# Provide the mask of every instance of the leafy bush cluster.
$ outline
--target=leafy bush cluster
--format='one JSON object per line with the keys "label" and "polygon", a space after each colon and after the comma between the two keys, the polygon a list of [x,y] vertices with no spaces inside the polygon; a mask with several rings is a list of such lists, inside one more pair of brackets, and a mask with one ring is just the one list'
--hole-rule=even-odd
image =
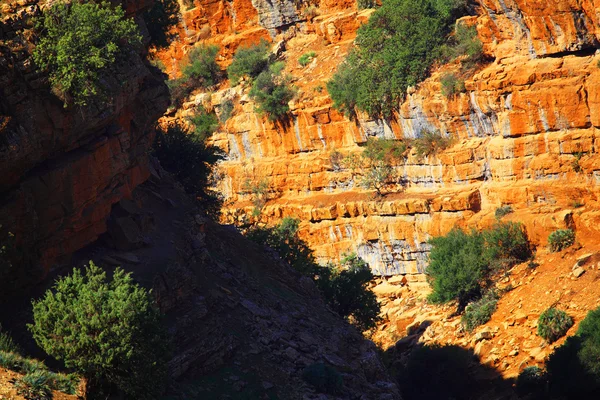
{"label": "leafy bush cluster", "polygon": [[249,94],[257,104],[257,110],[259,114],[267,116],[270,121],[275,121],[283,119],[289,111],[289,107],[288,103],[294,98],[296,92],[290,84],[290,77],[282,74],[284,63],[274,63],[258,75],[254,81]]}
{"label": "leafy bush cluster", "polygon": [[498,207],[495,211],[495,216],[498,220],[499,219],[507,215],[512,213],[513,211],[512,207],[509,205],[505,205]]}
{"label": "leafy bush cluster", "polygon": [[108,95],[101,83],[102,77],[118,60],[126,57],[128,53],[141,44],[141,40],[136,23],[131,19],[126,19],[123,9],[119,6],[114,7],[107,1],[99,3],[89,2],[73,2],[69,4],[62,2],[56,2],[42,14],[36,24],[40,38],[32,56],[37,66],[48,71],[50,83],[63,99],[65,106],[71,104],[85,106],[91,98]]}
{"label": "leafy bush cluster", "polygon": [[573,326],[573,319],[564,311],[551,307],[543,312],[538,319],[538,327],[537,329],[538,335],[545,339],[547,342],[551,343],[564,336],[571,326]]}
{"label": "leafy bush cluster", "polygon": [[188,62],[182,68],[182,78],[174,79],[167,82],[170,90],[172,102],[179,107],[185,99],[197,88],[208,88],[218,83],[221,78],[221,72],[220,68],[216,62],[216,57],[219,51],[219,47],[215,45],[200,45],[192,49],[187,56]]}
{"label": "leafy bush cluster", "polygon": [[[84,272],[76,268],[72,274],[57,280],[53,290],[49,290],[42,299],[33,302],[34,323],[28,326],[37,344],[48,354],[64,362],[67,367],[75,369],[86,377],[94,389],[90,392],[99,397],[106,383],[113,385],[133,398],[155,398],[161,391],[165,383],[166,365],[168,354],[167,336],[161,325],[159,311],[155,308],[148,292],[133,282],[131,275],[118,268],[114,272],[112,280],[107,280],[106,273],[91,262]],[[39,382],[43,387],[43,377],[34,376],[30,383]]]}
{"label": "leafy bush cluster", "polygon": [[442,75],[440,79],[441,87],[442,94],[446,97],[450,97],[454,96],[459,93],[465,92],[465,85],[464,80],[460,79],[456,74],[452,73],[447,73]]}
{"label": "leafy bush cluster", "polygon": [[379,318],[380,307],[375,295],[366,285],[374,278],[367,264],[354,254],[346,256],[342,261],[342,266],[336,266],[330,265],[323,267],[316,264],[312,251],[298,236],[299,221],[286,216],[281,223],[271,228],[254,226],[248,230],[246,234],[249,239],[272,248],[295,269],[305,275],[314,279],[327,303],[333,310],[363,331],[374,327]]}
{"label": "leafy bush cluster", "polygon": [[[433,302],[444,303],[453,300],[459,300],[459,310],[463,310],[469,301],[479,298],[485,288],[489,286],[491,275],[501,266],[527,260],[532,255],[526,233],[522,225],[514,222],[499,222],[481,233],[474,230],[469,233],[459,229],[454,229],[445,236],[437,237],[430,240],[432,247],[430,255],[430,263],[427,271],[433,291],[429,298]],[[497,260],[504,260],[500,264]]]}
{"label": "leafy bush cluster", "polygon": [[450,147],[453,142],[452,138],[443,136],[440,131],[423,131],[418,138],[411,140],[410,144],[415,150],[417,157],[422,158],[437,154],[437,153]]}
{"label": "leafy bush cluster", "polygon": [[212,182],[214,167],[217,162],[222,159],[222,153],[218,148],[208,145],[205,141],[214,126],[216,118],[200,110],[199,114],[191,120],[197,123],[194,130],[198,133],[192,133],[179,124],[169,126],[166,130],[158,129],[154,145],[154,154],[160,161],[163,168],[174,175],[181,183],[186,191],[194,195],[200,200],[208,214],[214,216],[218,215],[221,203],[220,198],[210,188]]}
{"label": "leafy bush cluster", "polygon": [[302,56],[298,59],[298,63],[303,67],[307,65],[316,57],[316,53],[313,51],[312,51],[302,54]]}
{"label": "leafy bush cluster", "polygon": [[393,166],[405,158],[407,148],[405,143],[395,140],[369,138],[361,154],[351,154],[342,160],[342,164],[346,167],[352,170],[353,174],[359,175],[359,184],[366,189],[375,190],[379,196],[383,196],[388,188],[398,181]]}
{"label": "leafy bush cluster", "polygon": [[467,26],[463,24],[457,24],[453,36],[450,37],[448,45],[444,48],[445,58],[450,59],[458,57],[465,56],[462,62],[463,69],[468,69],[472,67],[483,59],[483,46],[478,37],[476,27],[472,26]]}
{"label": "leafy bush cluster", "polygon": [[464,14],[466,2],[462,0],[386,0],[371,16],[368,22],[359,29],[356,40],[356,46],[328,84],[328,90],[334,102],[334,106],[350,116],[358,109],[366,112],[372,116],[390,117],[404,96],[407,88],[420,82],[426,78],[433,63],[442,57],[448,36],[452,31],[455,20]]}
{"label": "leafy bush cluster", "polygon": [[468,331],[472,331],[477,327],[489,321],[495,311],[499,297],[496,291],[490,290],[480,299],[471,303],[465,308],[465,312],[461,318],[461,322],[464,328]]}
{"label": "leafy bush cluster", "polygon": [[243,46],[237,49],[233,57],[232,62],[227,69],[228,76],[232,86],[237,85],[242,77],[246,76],[250,78],[255,78],[268,67],[270,63],[269,44],[265,40],[261,40],[259,44],[247,47]]}
{"label": "leafy bush cluster", "polygon": [[569,229],[560,229],[551,233],[548,238],[548,246],[552,252],[558,252],[563,250],[569,247],[574,244],[575,240],[575,234],[573,230]]}

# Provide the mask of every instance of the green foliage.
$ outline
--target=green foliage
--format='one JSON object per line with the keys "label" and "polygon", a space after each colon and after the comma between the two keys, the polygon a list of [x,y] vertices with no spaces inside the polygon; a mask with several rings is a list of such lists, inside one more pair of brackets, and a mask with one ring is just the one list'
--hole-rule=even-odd
{"label": "green foliage", "polygon": [[451,137],[445,137],[438,131],[423,131],[418,138],[412,140],[411,144],[415,151],[417,157],[421,158],[436,154],[440,151],[447,149],[452,145],[453,141]]}
{"label": "green foliage", "polygon": [[468,233],[456,228],[447,235],[431,239],[432,249],[430,255],[430,264],[427,271],[433,291],[429,299],[434,302],[444,303],[455,299],[459,300],[459,309],[465,306],[469,300],[478,297],[498,265],[507,267],[518,261],[525,261],[531,257],[531,250],[525,230],[521,224],[510,222],[505,223],[499,222],[492,227],[481,232],[472,231]]}
{"label": "green foliage", "polygon": [[398,374],[398,379],[403,397],[407,400],[440,400],[463,399],[473,399],[479,397],[472,397],[475,381],[471,376],[473,354],[457,346],[448,345],[444,346],[433,344],[435,345],[419,347],[411,351],[405,366]]}
{"label": "green foliage", "polygon": [[543,312],[538,319],[538,325],[537,332],[540,337],[544,338],[547,342],[552,343],[565,335],[568,330],[573,324],[573,319],[564,311],[551,307]]}
{"label": "green foliage", "polygon": [[159,49],[163,49],[168,48],[171,42],[176,38],[177,34],[174,29],[179,22],[179,17],[180,7],[177,0],[156,0],[152,8],[143,13],[143,18],[147,27],[150,38],[150,46]]}
{"label": "green foliage", "polygon": [[447,73],[442,75],[440,79],[441,87],[442,94],[446,97],[451,97],[457,94],[465,91],[465,87],[464,80],[459,79],[457,75],[451,73]]}
{"label": "green foliage", "polygon": [[498,207],[495,211],[495,217],[498,219],[500,219],[505,216],[512,213],[513,211],[512,207],[509,205],[505,205]]}
{"label": "green foliage", "polygon": [[34,323],[28,326],[36,342],[46,353],[64,362],[68,368],[74,368],[93,382],[99,383],[105,381],[115,385],[130,396],[138,398],[154,398],[162,390],[165,380],[168,357],[166,333],[161,325],[159,312],[154,306],[149,292],[132,281],[131,275],[118,268],[114,272],[112,280],[107,280],[106,273],[91,262],[84,272],[76,268],[71,275],[58,279],[52,290],[48,290],[43,298],[33,302]]}
{"label": "green foliage", "polygon": [[319,392],[329,394],[335,394],[340,392],[343,386],[343,379],[340,373],[334,368],[321,362],[319,363],[315,363],[308,366],[303,370],[302,375],[303,379],[312,386]]}
{"label": "green foliage", "polygon": [[242,47],[238,48],[234,55],[232,62],[227,69],[228,76],[232,86],[237,85],[242,77],[247,76],[251,78],[255,78],[269,66],[269,43],[262,39],[259,44],[248,47]]}
{"label": "green foliage", "polygon": [[298,59],[298,63],[303,67],[307,65],[316,57],[316,53],[313,51],[305,53]]}
{"label": "green foliage", "polygon": [[380,306],[374,293],[366,287],[374,277],[367,263],[353,254],[345,256],[341,263],[341,268],[330,265],[325,267],[315,267],[316,281],[317,286],[321,291],[329,306],[340,315],[349,319],[359,330],[364,331],[374,328],[379,320]]}
{"label": "green foliage", "polygon": [[275,121],[283,119],[287,114],[289,110],[289,103],[295,95],[295,91],[290,85],[290,77],[282,75],[282,71],[284,66],[282,63],[276,63],[271,65],[268,69],[260,73],[256,78],[249,93],[250,97],[257,103],[257,112],[262,115],[267,115],[270,121]]}
{"label": "green foliage", "polygon": [[[164,169],[171,173],[179,180],[186,191],[196,196],[201,202],[204,208],[210,215],[217,216],[220,208],[221,202],[219,198],[210,188],[213,182],[213,171],[217,162],[222,159],[222,153],[218,148],[206,144],[204,138],[199,135],[189,133],[179,123],[168,127],[165,131],[158,129],[154,147],[154,154],[159,160]],[[208,124],[201,124],[200,128],[201,134]]]}
{"label": "green foliage", "polygon": [[406,145],[402,142],[395,140],[369,138],[363,151],[360,155],[352,154],[345,158],[343,164],[350,169],[356,174],[360,176],[359,184],[366,189],[375,190],[379,196],[383,196],[386,189],[398,181],[392,166],[405,159]]}
{"label": "green foliage", "polygon": [[575,234],[573,230],[569,229],[560,229],[551,233],[548,238],[548,246],[552,252],[558,252],[569,247],[574,244],[575,240]]}
{"label": "green foliage", "polygon": [[366,9],[375,8],[377,5],[377,1],[375,0],[357,0],[357,5],[358,9]]}
{"label": "green foliage", "polygon": [[543,395],[545,386],[547,379],[545,371],[537,366],[529,366],[524,368],[518,376],[516,383],[516,388],[518,394],[525,395],[533,395],[535,399],[542,395]]}
{"label": "green foliage", "polygon": [[459,229],[454,229],[445,236],[433,238],[429,242],[432,246],[429,265],[427,271],[433,291],[429,298],[430,302],[443,303],[456,299],[465,304],[473,297],[478,297],[482,288],[482,282],[488,274],[488,261],[484,258],[485,242],[482,234],[473,231],[469,234]]}
{"label": "green foliage", "polygon": [[454,35],[451,39],[449,45],[446,49],[446,55],[450,58],[465,56],[466,57],[462,60],[463,68],[471,68],[483,59],[483,46],[477,35],[477,31],[475,26],[466,26],[463,24],[457,24]]}
{"label": "green foliage", "polygon": [[215,45],[201,45],[193,48],[188,55],[188,64],[184,66],[182,70],[183,78],[187,81],[193,81],[194,87],[199,87],[206,88],[212,86],[218,82],[220,73],[220,69],[216,62],[216,57],[219,51],[219,47]]}
{"label": "green foliage", "polygon": [[523,225],[519,223],[511,222],[497,222],[490,228],[484,231],[483,234],[485,240],[486,252],[486,259],[491,260],[492,267],[498,264],[502,264],[509,266],[518,261],[524,261],[530,258],[532,253],[528,238]]}
{"label": "green foliage", "polygon": [[480,299],[470,304],[465,308],[465,312],[461,318],[461,322],[463,326],[467,331],[471,332],[477,327],[489,321],[495,311],[499,297],[497,293],[492,290],[490,290]]}
{"label": "green foliage", "polygon": [[3,352],[9,352],[13,353],[20,354],[21,352],[20,346],[12,339],[12,337],[5,332],[0,332],[0,351]]}
{"label": "green foliage", "polygon": [[231,116],[234,110],[234,104],[232,100],[227,100],[220,104],[220,112],[219,121],[224,124]]}
{"label": "green foliage", "polygon": [[98,3],[88,2],[67,4],[62,2],[57,2],[44,12],[36,24],[40,39],[33,53],[33,58],[37,66],[48,71],[50,83],[63,97],[65,104],[86,105],[91,98],[106,95],[105,91],[101,84],[101,77],[121,58],[125,58],[133,48],[140,45],[141,40],[136,23],[131,19],[125,19],[123,9],[119,6],[113,7],[107,2]]}
{"label": "green foliage", "polygon": [[269,187],[268,180],[262,179],[257,182],[246,179],[242,187],[244,191],[250,193],[252,196],[252,202],[254,207],[253,212],[253,216],[258,217],[266,204],[269,194]]}
{"label": "green foliage", "polygon": [[193,137],[198,139],[199,141],[204,142],[218,129],[219,123],[217,116],[214,112],[208,113],[204,107],[198,106],[196,109],[194,114],[190,117],[190,121],[194,127],[193,134],[192,132]]}
{"label": "green foliage", "polygon": [[334,106],[347,114],[352,115],[357,108],[373,116],[391,117],[405,94],[407,87],[415,85],[427,77],[432,64],[443,55],[442,50],[451,31],[455,20],[465,12],[465,0],[386,0],[371,16],[368,22],[359,29],[356,40],[357,47],[349,55],[328,84],[328,90],[334,102]]}
{"label": "green foliage", "polygon": [[29,373],[15,381],[15,386],[17,390],[17,393],[29,400],[48,400],[52,399],[52,391],[49,382],[51,378],[50,374],[46,371],[41,371],[39,370],[34,372]]}

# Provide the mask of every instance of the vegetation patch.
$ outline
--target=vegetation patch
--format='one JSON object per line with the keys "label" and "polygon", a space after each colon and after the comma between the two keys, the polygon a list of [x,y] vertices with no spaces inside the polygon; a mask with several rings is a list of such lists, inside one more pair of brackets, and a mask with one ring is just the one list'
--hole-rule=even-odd
{"label": "vegetation patch", "polygon": [[511,206],[509,205],[505,205],[498,207],[495,211],[495,216],[497,219],[501,219],[503,217],[512,213],[513,213],[513,210]]}
{"label": "vegetation patch", "polygon": [[228,76],[231,82],[231,85],[234,86],[238,84],[240,79],[245,76],[252,78],[256,77],[268,67],[269,63],[269,43],[262,39],[259,44],[247,47],[242,47],[238,48],[234,55],[232,62],[227,69]]}
{"label": "vegetation patch", "polygon": [[[131,275],[118,268],[114,272],[112,280],[108,280],[104,271],[91,262],[84,272],[76,268],[72,274],[57,280],[53,290],[48,290],[43,298],[33,302],[33,324],[28,325],[37,344],[49,355],[64,362],[67,367],[74,369],[86,377],[92,388],[90,392],[99,397],[108,382],[133,398],[155,398],[164,387],[168,357],[168,337],[160,322],[160,313],[155,307],[148,291],[133,282]],[[95,310],[92,316],[89,310]]]}
{"label": "vegetation patch", "polygon": [[460,79],[456,74],[451,73],[447,73],[442,75],[440,79],[441,87],[442,94],[446,97],[452,97],[456,95],[465,91],[465,85],[464,80]]}
{"label": "vegetation patch", "polygon": [[410,142],[412,148],[413,147],[418,158],[428,157],[432,155],[436,155],[439,151],[443,151],[451,146],[453,142],[452,138],[443,136],[439,131],[423,131],[418,138],[414,139]]}
{"label": "vegetation patch", "polygon": [[38,20],[36,26],[40,39],[33,53],[33,58],[38,67],[48,71],[50,82],[56,93],[60,95],[66,106],[72,104],[84,106],[93,98],[108,95],[101,83],[102,75],[142,43],[135,20],[125,18],[125,11],[119,6],[114,7],[106,1],[100,3],[88,2],[73,2],[69,4],[58,1],[46,10]]}
{"label": "vegetation patch", "polygon": [[569,229],[560,229],[551,233],[548,238],[548,246],[552,252],[558,252],[563,250],[569,247],[574,244],[575,240],[575,234],[573,230]]}
{"label": "vegetation patch", "polygon": [[537,332],[540,337],[544,338],[547,342],[551,343],[564,336],[571,326],[573,326],[573,319],[564,311],[551,307],[543,312],[538,319],[538,325]]}
{"label": "vegetation patch", "polygon": [[467,331],[471,332],[477,327],[484,324],[490,320],[496,309],[499,296],[494,290],[490,290],[480,299],[471,303],[465,308],[465,312],[461,318],[461,322],[463,326]]}
{"label": "vegetation patch", "polygon": [[219,51],[219,47],[215,45],[200,45],[192,49],[188,55],[186,64],[182,67],[182,77],[177,79],[171,80],[167,83],[169,87],[173,103],[177,106],[181,106],[184,100],[198,87],[206,89],[218,83],[221,78],[221,72],[220,68],[216,62],[216,57]]}
{"label": "vegetation patch", "polygon": [[316,57],[316,53],[313,51],[305,53],[298,59],[298,63],[303,67],[307,65]]}
{"label": "vegetation patch", "polygon": [[293,99],[296,93],[290,84],[291,77],[282,74],[284,66],[283,62],[270,65],[268,69],[260,73],[256,78],[249,93],[250,97],[256,102],[256,109],[259,114],[267,116],[270,121],[277,121],[283,119],[289,113],[289,107],[288,103]]}

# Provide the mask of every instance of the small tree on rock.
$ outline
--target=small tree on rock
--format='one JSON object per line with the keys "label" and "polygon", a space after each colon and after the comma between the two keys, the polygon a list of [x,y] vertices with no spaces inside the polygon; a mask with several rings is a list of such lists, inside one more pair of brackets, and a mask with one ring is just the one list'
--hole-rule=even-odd
{"label": "small tree on rock", "polygon": [[163,388],[168,357],[167,336],[160,322],[160,313],[154,306],[149,292],[132,281],[132,276],[117,267],[112,280],[108,280],[103,270],[90,262],[84,271],[75,269],[71,275],[58,279],[53,290],[48,290],[41,300],[33,301],[33,311],[34,323],[28,326],[36,342],[46,353],[64,362],[67,367],[75,369],[87,378],[92,385],[97,385],[92,394],[101,394],[103,385],[112,384],[133,398],[156,398]]}

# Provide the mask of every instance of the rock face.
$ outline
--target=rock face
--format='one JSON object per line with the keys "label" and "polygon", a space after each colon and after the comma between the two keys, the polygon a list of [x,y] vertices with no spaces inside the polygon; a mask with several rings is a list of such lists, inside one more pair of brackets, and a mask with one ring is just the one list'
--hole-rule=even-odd
{"label": "rock face", "polygon": [[[465,79],[466,91],[448,99],[441,94],[440,76],[460,69],[457,61],[432,71],[431,77],[409,92],[392,121],[371,120],[364,115],[352,122],[335,110],[324,86],[347,53],[360,24],[367,20],[371,10],[357,12],[352,4],[334,5],[322,0],[314,15],[273,39],[285,41],[286,72],[292,75],[299,92],[291,104],[292,116],[290,126],[274,125],[257,115],[244,86],[199,96],[186,107],[201,103],[218,111],[225,100],[234,100],[235,112],[222,129],[213,136],[213,142],[229,154],[222,166],[221,191],[229,204],[223,214],[226,221],[241,224],[248,223],[255,195],[247,188],[264,182],[268,188],[267,203],[261,211],[260,221],[271,224],[288,215],[302,219],[301,232],[321,261],[338,260],[343,252],[355,251],[365,258],[378,275],[408,274],[411,280],[422,281],[430,237],[446,233],[455,226],[480,227],[493,223],[495,208],[509,204],[516,212],[505,218],[523,222],[533,243],[545,246],[548,234],[556,228],[575,228],[581,241],[598,233],[589,221],[596,221],[597,183],[600,167],[595,159],[596,128],[600,126],[598,114],[598,57],[593,53],[598,41],[598,22],[594,2],[578,1],[531,2],[516,0],[478,0],[475,14],[460,21],[475,25],[490,60]],[[420,158],[413,152],[403,164],[395,166],[399,185],[382,199],[359,187],[355,174],[334,163],[330,156],[333,149],[344,154],[356,153],[370,136],[401,139],[419,137],[424,130],[436,130],[455,139],[451,148],[436,155]],[[223,62],[226,66],[234,44],[256,34],[249,28],[235,35],[215,34],[207,39],[223,45]],[[313,50],[317,57],[305,68],[297,63],[298,57]],[[573,212],[573,206],[590,206]],[[204,15],[212,26],[210,13]]]}
{"label": "rock face", "polygon": [[[64,108],[62,102],[52,93],[43,74],[37,71],[31,59],[32,41],[31,27],[32,19],[44,5],[42,1],[31,0],[4,4],[0,37],[0,99],[0,221],[4,234],[9,230],[16,235],[17,244],[28,250],[27,261],[32,264],[41,263],[45,270],[75,251],[92,242],[106,230],[106,220],[114,203],[131,195],[132,190],[149,176],[147,155],[153,139],[154,122],[165,110],[168,104],[167,90],[156,70],[145,63],[143,55],[134,54],[125,62],[116,66],[110,76],[105,77],[104,83],[113,95],[107,104],[92,104],[84,108]],[[130,16],[137,15],[152,3],[128,2],[125,7]]]}

